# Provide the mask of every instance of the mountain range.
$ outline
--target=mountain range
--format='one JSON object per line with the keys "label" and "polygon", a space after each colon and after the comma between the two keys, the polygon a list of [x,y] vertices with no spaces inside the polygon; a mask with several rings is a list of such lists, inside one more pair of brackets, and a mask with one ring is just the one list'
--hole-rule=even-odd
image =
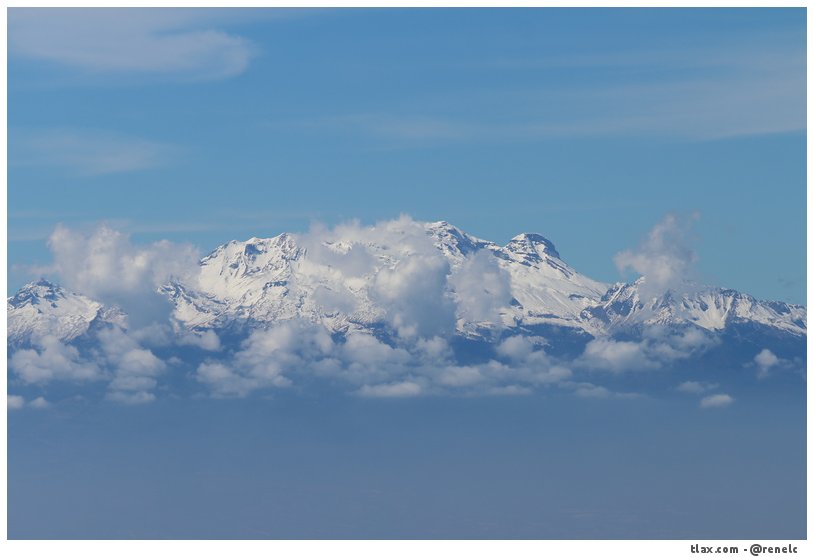
{"label": "mountain range", "polygon": [[[412,304],[428,304],[426,312],[438,322],[429,324],[425,331],[476,339],[492,339],[512,333],[550,335],[552,331],[591,338],[630,334],[645,326],[694,327],[715,335],[747,325],[766,334],[803,338],[806,333],[806,307],[760,299],[732,290],[687,283],[652,296],[643,295],[646,276],[631,283],[606,284],[581,275],[563,260],[552,242],[538,234],[519,234],[503,247],[470,235],[446,222],[421,223],[432,252],[413,238],[401,244],[397,236],[358,242],[342,238],[313,245],[292,234],[225,243],[200,260],[198,274],[190,281],[170,280],[158,290],[172,305],[174,322],[191,330],[246,330],[296,318],[323,325],[333,333],[363,330],[394,336],[399,326],[392,320],[391,305],[400,305],[401,278],[418,289],[408,293]],[[126,326],[127,317],[121,310],[41,279],[26,285],[7,300],[9,344],[22,345],[48,334],[69,343],[104,323]],[[422,294],[421,281],[430,282]],[[447,303],[448,316],[441,309]]]}
{"label": "mountain range", "polygon": [[[799,376],[804,376],[806,353],[806,307],[759,299],[733,290],[701,285],[682,279],[649,283],[647,275],[629,283],[605,284],[582,275],[563,260],[553,243],[539,234],[520,234],[503,246],[477,238],[445,222],[423,223],[404,218],[367,227],[341,226],[336,229],[227,242],[196,262],[184,263],[171,244],[161,243],[158,259],[143,251],[108,260],[97,254],[78,263],[81,277],[110,277],[98,298],[41,279],[28,284],[7,300],[10,383],[41,398],[46,383],[84,388],[105,384],[105,398],[129,404],[153,401],[160,389],[208,389],[213,396],[245,396],[257,390],[314,384],[337,385],[368,397],[415,396],[421,394],[523,394],[554,386],[581,397],[630,397],[645,388],[704,395],[716,404],[731,404],[733,397],[717,388],[766,389],[765,379],[773,375],[772,387],[799,390]],[[111,271],[111,261],[127,262],[123,268]],[[679,373],[629,373],[660,369]]]}

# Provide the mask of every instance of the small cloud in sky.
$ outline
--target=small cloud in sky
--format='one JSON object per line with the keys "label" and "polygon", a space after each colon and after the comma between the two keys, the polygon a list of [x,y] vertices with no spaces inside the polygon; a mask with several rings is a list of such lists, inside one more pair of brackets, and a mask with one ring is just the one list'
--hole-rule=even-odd
{"label": "small cloud in sky", "polygon": [[715,394],[702,398],[699,404],[701,408],[716,408],[725,407],[730,405],[734,402],[734,398],[727,394]]}
{"label": "small cloud in sky", "polygon": [[368,397],[384,397],[386,398],[415,396],[421,393],[422,390],[420,385],[413,382],[406,381],[398,383],[377,385],[364,385],[359,391],[360,395]]}
{"label": "small cloud in sky", "polygon": [[138,75],[155,75],[176,80],[198,81],[223,79],[235,76],[245,71],[255,50],[251,42],[245,38],[213,28],[220,23],[218,11],[207,10],[151,9],[18,9],[8,10],[9,52],[11,56],[44,61],[89,75],[133,74]]}
{"label": "small cloud in sky", "polygon": [[770,350],[765,348],[754,357],[754,361],[758,368],[758,378],[763,378],[768,377],[769,371],[780,363],[780,359]]}
{"label": "small cloud in sky", "polygon": [[50,408],[51,404],[46,399],[41,396],[27,402],[24,397],[17,395],[7,395],[7,410],[18,410],[27,407],[39,410]]}
{"label": "small cloud in sky", "polygon": [[669,214],[651,229],[644,240],[637,249],[621,251],[614,256],[614,262],[621,273],[631,270],[645,278],[640,289],[645,296],[658,296],[670,289],[680,289],[686,281],[692,278],[697,255],[690,245],[692,225],[700,216],[696,213],[688,217]]}
{"label": "small cloud in sky", "polygon": [[29,404],[29,406],[35,409],[45,409],[50,407],[50,403],[44,398],[41,396],[32,400]]}
{"label": "small cloud in sky", "polygon": [[718,385],[713,383],[702,382],[694,381],[686,381],[678,385],[677,390],[684,393],[695,394],[700,394],[707,391],[712,390],[718,387]]}
{"label": "small cloud in sky", "polygon": [[137,171],[162,166],[171,160],[171,156],[179,149],[173,145],[132,136],[100,130],[58,129],[46,129],[44,130],[11,130],[9,140],[9,162],[11,166],[25,167],[46,166],[59,168],[81,176],[99,176]]}

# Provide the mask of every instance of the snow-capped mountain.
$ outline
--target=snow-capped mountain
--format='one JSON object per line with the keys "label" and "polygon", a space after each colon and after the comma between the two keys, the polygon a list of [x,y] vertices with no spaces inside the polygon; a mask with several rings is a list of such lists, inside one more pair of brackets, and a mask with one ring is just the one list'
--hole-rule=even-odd
{"label": "snow-capped mountain", "polygon": [[57,338],[62,341],[70,341],[85,334],[94,326],[107,323],[125,326],[126,315],[117,308],[104,305],[78,293],[71,292],[42,279],[26,285],[7,301],[7,320],[8,330],[7,339],[10,344],[18,344],[49,335]]}
{"label": "snow-capped mountain", "polygon": [[[608,285],[583,276],[563,261],[553,243],[538,234],[520,234],[504,246],[476,238],[444,221],[389,229],[330,235],[316,239],[311,235],[284,234],[271,238],[225,243],[203,258],[193,279],[171,281],[159,290],[174,306],[174,320],[192,330],[256,328],[295,318],[321,324],[333,332],[385,330],[396,326],[391,310],[403,289],[418,291],[418,304],[425,289],[440,288],[439,297],[428,301],[428,305],[449,306],[455,335],[472,338],[489,338],[490,331],[539,332],[540,327],[552,327],[592,337],[608,336],[646,324],[693,326],[716,333],[738,323],[752,323],[792,336],[806,335],[806,308],[779,302],[764,302],[732,290],[692,286],[648,299],[641,291],[646,279],[627,284]],[[97,322],[125,324],[123,312],[44,281],[28,284],[8,300],[8,341],[15,345],[37,336],[52,335],[68,342],[84,334]]]}
{"label": "snow-capped mountain", "polygon": [[685,289],[675,289],[656,297],[642,297],[641,288],[647,282],[644,277],[630,284],[616,284],[603,295],[599,304],[584,310],[583,317],[588,320],[596,320],[598,329],[610,330],[641,325],[679,325],[692,324],[710,331],[719,331],[736,324],[749,323],[761,325],[794,335],[806,335],[806,311],[804,307],[780,302],[760,301],[748,295],[733,290],[688,284]]}
{"label": "snow-capped mountain", "polygon": [[[176,318],[192,328],[215,328],[238,322],[266,322],[302,317],[322,323],[335,332],[375,325],[383,320],[387,311],[382,302],[376,279],[383,271],[397,272],[422,246],[365,241],[352,243],[340,241],[313,246],[300,245],[297,235],[284,234],[270,239],[252,238],[244,242],[229,242],[202,259],[198,285],[172,283],[163,289],[176,306]],[[425,232],[436,252],[431,254],[447,265],[451,276],[480,252],[488,257],[495,272],[500,273],[511,293],[496,316],[502,326],[545,323],[576,327],[590,325],[579,317],[583,310],[597,303],[607,289],[606,285],[579,274],[562,261],[552,243],[537,234],[521,234],[503,247],[474,237],[445,222],[425,224]],[[470,323],[459,321],[459,329],[463,332]],[[453,288],[450,295],[460,295]]]}

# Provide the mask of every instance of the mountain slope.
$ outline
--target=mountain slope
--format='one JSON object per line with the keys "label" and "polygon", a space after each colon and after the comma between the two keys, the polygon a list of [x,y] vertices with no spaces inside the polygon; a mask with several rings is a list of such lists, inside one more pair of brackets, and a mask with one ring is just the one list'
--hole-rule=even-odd
{"label": "mountain slope", "polygon": [[805,307],[779,302],[758,301],[751,296],[733,290],[687,284],[682,290],[672,290],[662,295],[650,298],[642,296],[641,289],[647,279],[642,278],[631,284],[617,284],[610,288],[598,305],[586,309],[582,316],[587,320],[595,321],[597,329],[611,330],[646,325],[664,325],[671,326],[692,324],[710,331],[719,331],[736,324],[753,323],[798,336],[806,334],[806,311]]}
{"label": "mountain slope", "polygon": [[118,308],[110,308],[80,294],[70,292],[46,280],[42,279],[26,285],[7,301],[8,342],[13,345],[27,344],[36,339],[48,335],[53,336],[64,342],[73,340],[84,334],[93,326],[104,323],[111,323],[123,326],[127,317]]}

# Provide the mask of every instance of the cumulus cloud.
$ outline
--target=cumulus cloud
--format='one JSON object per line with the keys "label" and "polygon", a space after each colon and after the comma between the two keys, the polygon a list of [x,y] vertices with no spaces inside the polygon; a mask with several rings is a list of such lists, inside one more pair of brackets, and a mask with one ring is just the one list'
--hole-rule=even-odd
{"label": "cumulus cloud", "polygon": [[181,345],[187,345],[196,346],[207,351],[219,351],[221,348],[221,342],[219,336],[213,330],[206,330],[201,332],[188,333],[179,335],[177,343]]}
{"label": "cumulus cloud", "polygon": [[365,385],[359,390],[359,394],[366,397],[386,398],[405,397],[415,396],[421,394],[422,390],[421,386],[415,382],[405,381],[398,383],[374,385]]}
{"label": "cumulus cloud", "polygon": [[770,370],[778,365],[781,361],[773,352],[765,348],[754,357],[754,361],[758,368],[758,377],[763,378],[768,377]]}
{"label": "cumulus cloud", "polygon": [[291,380],[286,374],[300,373],[311,369],[320,370],[320,364],[330,363],[329,357],[334,345],[329,333],[322,327],[300,321],[287,321],[266,330],[253,331],[230,361],[207,360],[198,366],[196,374],[198,381],[207,385],[214,394],[221,396],[244,396],[257,389],[272,387],[283,387],[291,385]]}
{"label": "cumulus cloud", "polygon": [[500,311],[510,305],[512,297],[510,287],[510,279],[508,273],[499,266],[495,257],[489,251],[481,251],[466,259],[460,267],[451,276],[449,281],[456,294],[458,302],[458,315],[470,322],[486,321],[494,323],[501,323]]}
{"label": "cumulus cloud", "polygon": [[[299,301],[294,317],[277,317],[264,329],[230,330],[228,339],[244,333],[242,340],[224,342],[214,330],[189,330],[167,312],[147,312],[158,287],[177,279],[197,287],[206,283],[194,248],[165,242],[136,247],[126,236],[105,226],[86,232],[57,227],[49,243],[55,259],[52,269],[67,286],[108,304],[116,303],[142,316],[140,321],[95,327],[88,333],[91,343],[64,344],[49,336],[11,354],[9,368],[22,383],[43,385],[52,380],[103,381],[107,399],[125,403],[151,402],[170,367],[187,371],[205,391],[216,397],[244,397],[260,391],[324,382],[345,392],[368,397],[435,395],[517,395],[544,389],[564,389],[579,397],[596,398],[634,396],[585,381],[585,374],[599,369],[614,373],[662,368],[702,353],[717,343],[712,334],[692,325],[679,329],[647,324],[637,339],[601,337],[591,339],[577,358],[547,354],[548,341],[542,337],[515,335],[494,339],[504,332],[495,329],[492,343],[476,356],[463,354],[456,320],[470,323],[477,320],[498,321],[511,299],[509,279],[490,250],[468,251],[463,236],[452,234],[462,244],[443,244],[444,253],[433,243],[450,229],[402,218],[364,227],[354,221],[333,228],[315,227],[305,234],[283,237],[289,253],[297,253],[282,266],[276,259],[264,259],[262,241],[236,245],[237,266],[227,257],[231,269],[244,265],[271,265],[282,274],[288,300]],[[715,386],[689,381],[678,389],[701,395]],[[778,364],[767,349],[755,358],[755,365],[770,368]],[[213,273],[225,269],[216,263]],[[664,231],[654,235],[663,241]],[[332,306],[338,313],[325,312]]]}
{"label": "cumulus cloud", "polygon": [[140,346],[134,339],[118,328],[108,328],[99,332],[98,338],[104,358],[113,375],[112,379],[108,385],[108,397],[119,402],[136,403],[148,402],[154,399],[153,391],[157,385],[157,377],[166,370],[167,364],[154,355],[151,351]]}
{"label": "cumulus cloud", "polygon": [[574,395],[581,398],[594,399],[604,399],[608,398],[627,399],[637,398],[641,395],[637,393],[619,392],[612,391],[606,387],[585,382],[565,384],[563,385],[574,389]]}
{"label": "cumulus cloud", "polygon": [[677,390],[684,393],[695,394],[700,394],[718,387],[718,384],[713,383],[694,381],[685,381],[678,386]]}
{"label": "cumulus cloud", "polygon": [[692,278],[694,266],[697,260],[697,255],[690,245],[691,226],[699,217],[697,212],[686,219],[670,213],[659,223],[652,228],[637,250],[627,250],[617,253],[614,257],[614,262],[621,273],[631,270],[644,277],[639,291],[647,298],[658,296],[671,289],[678,290],[685,288],[685,282]]}
{"label": "cumulus cloud", "polygon": [[37,410],[48,409],[51,405],[46,399],[41,396],[27,402],[24,397],[17,395],[7,395],[7,406],[8,410],[17,410],[27,407]]}
{"label": "cumulus cloud", "polygon": [[53,336],[46,336],[36,340],[32,348],[17,350],[11,356],[9,362],[10,369],[25,383],[36,384],[42,384],[55,380],[84,381],[101,379],[103,375],[99,367],[95,362],[86,360],[82,358],[77,348],[63,343]]}
{"label": "cumulus cloud", "polygon": [[658,367],[658,363],[648,357],[643,343],[624,341],[602,338],[591,340],[587,345],[580,359],[580,364],[587,368],[610,371],[617,373],[634,370],[638,370]]}
{"label": "cumulus cloud", "polygon": [[142,326],[157,320],[166,320],[170,310],[168,302],[156,293],[157,288],[173,278],[191,280],[197,271],[198,252],[192,245],[180,245],[164,240],[145,246],[133,245],[128,236],[105,225],[100,226],[90,231],[76,231],[59,224],[50,236],[48,244],[55,260],[49,270],[59,276],[61,284],[97,300],[121,307],[127,312],[133,326]]}
{"label": "cumulus cloud", "polygon": [[[167,368],[166,363],[140,344],[135,338],[119,327],[110,326],[96,331],[94,347],[81,352],[77,346],[65,343],[50,335],[35,339],[31,347],[15,350],[9,358],[9,369],[22,383],[42,386],[55,381],[70,382],[102,382],[107,385],[107,397],[122,402],[146,402],[154,399],[153,391],[157,385],[157,379]],[[35,407],[44,408],[48,403],[44,400],[35,399],[31,404]]]}
{"label": "cumulus cloud", "polygon": [[384,269],[377,274],[374,285],[374,292],[377,299],[383,302],[389,321],[400,336],[409,338],[418,336],[427,337],[450,332],[454,329],[455,321],[454,306],[446,291],[447,276],[450,271],[448,262],[439,256],[416,255],[398,263],[393,269]]}
{"label": "cumulus cloud", "polygon": [[16,395],[7,395],[7,410],[17,410],[23,408],[25,405],[25,400],[22,396]]}
{"label": "cumulus cloud", "polygon": [[403,215],[396,219],[377,222],[371,226],[365,226],[353,221],[330,228],[315,225],[308,233],[295,235],[297,245],[304,248],[305,254],[297,267],[296,276],[289,278],[289,288],[293,290],[299,287],[299,281],[310,285],[315,291],[315,300],[325,310],[353,314],[358,308],[359,299],[350,291],[361,292],[368,304],[365,311],[375,311],[400,338],[413,340],[448,334],[455,330],[456,313],[461,310],[453,298],[450,282],[451,267],[448,260],[434,246],[424,224]]}
{"label": "cumulus cloud", "polygon": [[714,408],[725,407],[730,405],[734,402],[734,398],[727,394],[715,394],[702,398],[699,404],[701,408]]}
{"label": "cumulus cloud", "polygon": [[392,345],[364,332],[350,332],[342,338],[333,338],[323,326],[298,320],[277,323],[267,330],[253,332],[235,353],[218,359],[210,358],[198,366],[195,377],[216,396],[245,396],[257,390],[287,386],[316,378],[344,385],[346,391],[366,396],[412,396],[437,393],[484,394],[520,394],[530,392],[533,388],[559,385],[571,380],[572,370],[546,354],[543,349],[520,337],[511,337],[502,342],[498,351],[498,358],[465,365],[460,364],[446,340],[439,337],[413,339],[398,346]]}
{"label": "cumulus cloud", "polygon": [[32,400],[29,404],[29,406],[35,409],[45,409],[50,407],[50,403],[44,398],[41,396]]}
{"label": "cumulus cloud", "polygon": [[642,331],[641,340],[635,341],[606,338],[596,338],[587,344],[582,355],[575,362],[582,367],[589,369],[610,371],[615,373],[658,368],[699,355],[716,345],[718,341],[712,335],[697,328],[690,327],[679,330],[670,329],[656,325],[644,327]]}
{"label": "cumulus cloud", "polygon": [[455,325],[455,309],[447,290],[447,277],[450,272],[449,262],[433,247],[422,225],[404,218],[380,226],[393,238],[389,240],[399,245],[409,255],[396,263],[393,267],[380,270],[374,281],[373,290],[374,296],[385,306],[388,318],[401,337],[430,336],[451,332]]}

